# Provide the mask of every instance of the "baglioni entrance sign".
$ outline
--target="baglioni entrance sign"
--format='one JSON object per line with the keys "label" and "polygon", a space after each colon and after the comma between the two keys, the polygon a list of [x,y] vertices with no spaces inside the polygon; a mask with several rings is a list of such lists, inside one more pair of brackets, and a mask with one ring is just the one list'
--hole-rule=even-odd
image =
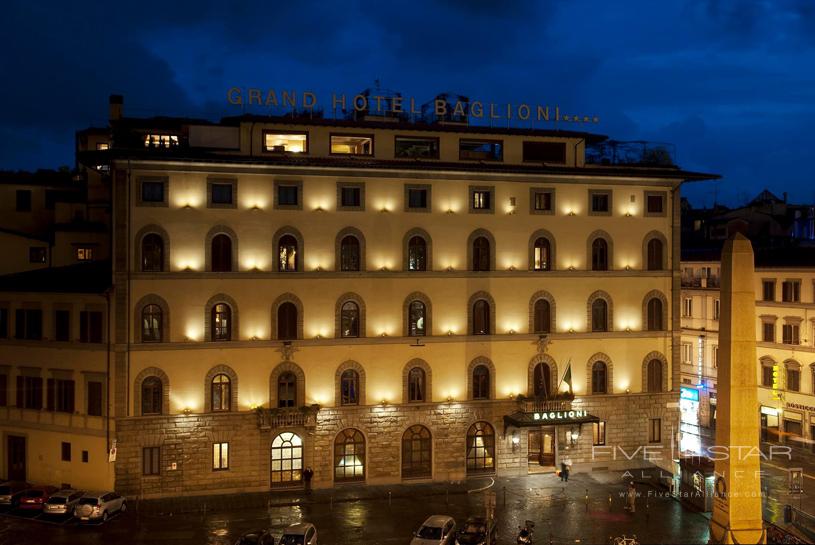
{"label": "baglioni entrance sign", "polygon": [[537,421],[558,421],[556,422],[567,421],[587,417],[588,415],[587,411],[583,410],[571,411],[553,411],[551,412],[533,413],[533,419]]}

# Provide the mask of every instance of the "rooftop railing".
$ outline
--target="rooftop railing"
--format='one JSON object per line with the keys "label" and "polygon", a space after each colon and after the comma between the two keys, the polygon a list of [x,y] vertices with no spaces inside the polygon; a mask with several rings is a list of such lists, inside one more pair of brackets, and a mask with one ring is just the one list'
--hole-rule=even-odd
{"label": "rooftop railing", "polygon": [[585,164],[604,165],[626,165],[672,167],[677,165],[675,160],[676,152],[674,144],[640,141],[625,141],[607,140],[596,144],[587,145],[585,153]]}

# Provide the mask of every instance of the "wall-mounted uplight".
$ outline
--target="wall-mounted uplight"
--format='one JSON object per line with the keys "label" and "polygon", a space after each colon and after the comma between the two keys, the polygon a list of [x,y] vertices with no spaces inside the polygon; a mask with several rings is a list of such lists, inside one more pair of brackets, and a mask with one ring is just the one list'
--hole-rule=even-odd
{"label": "wall-mounted uplight", "polygon": [[250,209],[252,211],[261,211],[262,209],[258,204],[254,204]]}
{"label": "wall-mounted uplight", "polygon": [[576,216],[576,212],[573,210],[569,210],[567,213],[568,216]]}
{"label": "wall-mounted uplight", "polygon": [[571,326],[568,330],[569,333],[573,333],[575,332],[574,328],[571,328]]}
{"label": "wall-mounted uplight", "polygon": [[451,208],[446,211],[447,214],[455,214],[455,211]]}
{"label": "wall-mounted uplight", "polygon": [[322,206],[318,206],[313,210],[316,212],[323,212],[325,211],[323,207]]}
{"label": "wall-mounted uplight", "polygon": [[448,330],[447,333],[448,336],[450,336],[454,335],[454,332],[452,330]]}
{"label": "wall-mounted uplight", "polygon": [[384,332],[384,331],[379,335],[382,337],[386,337],[388,336],[387,332]]}
{"label": "wall-mounted uplight", "polygon": [[453,272],[454,270],[455,269],[451,266],[448,266],[446,269],[447,272]]}
{"label": "wall-mounted uplight", "polygon": [[189,416],[192,412],[192,410],[188,407],[187,407],[182,410],[184,411],[182,411],[185,416]]}
{"label": "wall-mounted uplight", "polygon": [[517,332],[513,329],[509,329],[508,332],[511,335],[513,335]]}
{"label": "wall-mounted uplight", "polygon": [[625,268],[626,271],[630,271],[631,270],[631,266],[630,265],[626,265]]}
{"label": "wall-mounted uplight", "polygon": [[575,269],[576,268],[572,265],[571,264],[568,268],[569,271],[574,271]]}
{"label": "wall-mounted uplight", "polygon": [[510,265],[508,269],[510,271],[515,271],[516,269],[516,267],[514,265]]}

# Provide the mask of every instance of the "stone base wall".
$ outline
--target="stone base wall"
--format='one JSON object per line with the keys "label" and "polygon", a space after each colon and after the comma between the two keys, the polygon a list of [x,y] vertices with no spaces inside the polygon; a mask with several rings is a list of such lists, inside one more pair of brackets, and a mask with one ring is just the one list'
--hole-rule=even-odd
{"label": "stone base wall", "polygon": [[[466,435],[470,425],[480,421],[490,422],[495,431],[495,474],[500,476],[523,475],[528,473],[528,429],[504,429],[503,416],[519,410],[514,400],[351,407],[330,407],[319,410],[315,427],[260,429],[255,412],[218,413],[127,418],[117,420],[118,457],[116,463],[116,489],[130,496],[151,497],[261,490],[270,489],[271,442],[282,431],[295,431],[303,440],[303,466],[314,469],[313,486],[318,489],[334,486],[334,439],[342,429],[357,428],[366,439],[365,482],[371,484],[401,483],[402,435],[411,425],[422,424],[432,433],[432,481],[458,481],[466,478]],[[651,463],[670,470],[670,431],[677,431],[679,410],[666,408],[666,403],[678,400],[678,393],[595,396],[580,397],[573,406],[606,422],[606,445],[593,447],[592,424],[581,424],[576,446],[567,441],[566,432],[572,425],[557,426],[557,463],[566,458],[571,459],[574,471],[642,467]],[[142,448],[161,447],[161,468],[158,476],[143,476]],[[229,443],[229,470],[212,470],[212,444],[218,442]],[[651,418],[661,418],[661,443],[649,443],[649,424]],[[646,454],[657,454],[661,459],[646,460]],[[519,438],[513,448],[513,435]]]}

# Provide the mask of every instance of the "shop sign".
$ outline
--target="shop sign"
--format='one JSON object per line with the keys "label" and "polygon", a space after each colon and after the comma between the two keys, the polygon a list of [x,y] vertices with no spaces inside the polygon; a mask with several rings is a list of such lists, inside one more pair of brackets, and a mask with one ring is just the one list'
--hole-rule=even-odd
{"label": "shop sign", "polygon": [[578,410],[576,411],[556,411],[537,413],[533,413],[533,419],[540,421],[567,421],[588,416],[587,410]]}
{"label": "shop sign", "polygon": [[787,402],[786,405],[787,408],[794,409],[803,410],[811,412],[815,412],[815,407],[801,404],[797,403]]}
{"label": "shop sign", "polygon": [[774,364],[772,367],[772,400],[781,400],[780,383],[780,368],[778,364]]}
{"label": "shop sign", "polygon": [[686,387],[682,386],[684,387],[680,387],[680,399],[684,400],[688,400],[698,402],[700,398],[698,390],[693,388]]}

